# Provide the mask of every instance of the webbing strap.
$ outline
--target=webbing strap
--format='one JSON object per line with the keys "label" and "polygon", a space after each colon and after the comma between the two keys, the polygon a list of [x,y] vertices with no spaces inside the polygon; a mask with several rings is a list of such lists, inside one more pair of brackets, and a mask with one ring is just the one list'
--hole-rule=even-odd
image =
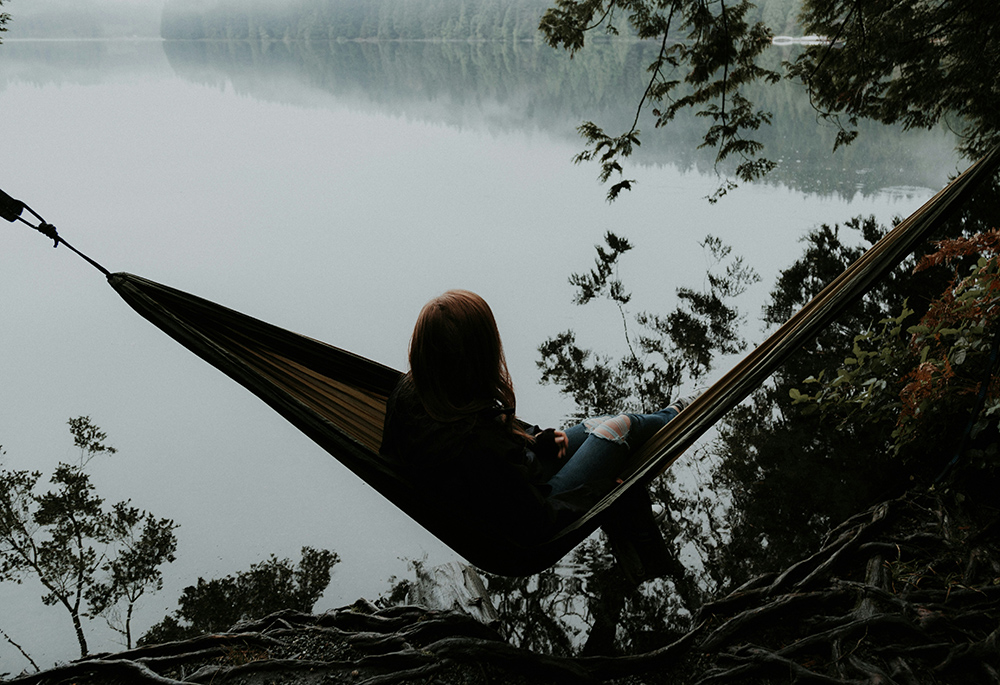
{"label": "webbing strap", "polygon": [[[47,222],[27,204],[10,196],[0,189],[0,216],[10,222],[18,221],[38,231],[53,241],[53,247],[57,247],[62,244],[100,271],[107,277],[111,276],[110,272],[97,262],[75,248],[59,235],[55,226]],[[37,219],[37,224],[33,224],[22,216],[24,209],[30,212]]]}

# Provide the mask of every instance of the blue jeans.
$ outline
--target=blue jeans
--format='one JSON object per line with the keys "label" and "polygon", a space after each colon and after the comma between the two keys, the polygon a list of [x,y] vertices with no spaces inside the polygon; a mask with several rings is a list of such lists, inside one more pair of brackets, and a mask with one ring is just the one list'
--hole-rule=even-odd
{"label": "blue jeans", "polygon": [[661,428],[678,415],[676,409],[669,407],[650,414],[624,414],[591,419],[566,429],[568,443],[564,466],[547,481],[553,495],[564,492],[584,484],[617,476],[621,471],[630,453],[639,448]]}

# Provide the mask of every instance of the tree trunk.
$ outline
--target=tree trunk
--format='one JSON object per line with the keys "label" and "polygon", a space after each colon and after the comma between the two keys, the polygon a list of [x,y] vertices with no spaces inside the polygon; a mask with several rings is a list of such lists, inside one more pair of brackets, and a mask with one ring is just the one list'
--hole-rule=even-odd
{"label": "tree trunk", "polygon": [[131,620],[135,603],[129,602],[127,609],[126,618],[124,627],[126,640],[127,649],[132,649],[131,624]]}
{"label": "tree trunk", "polygon": [[78,611],[70,610],[74,627],[81,652],[81,658],[85,658],[89,653],[85,635],[83,631]]}
{"label": "tree trunk", "polygon": [[474,568],[459,562],[452,562],[427,569],[417,568],[417,578],[407,595],[407,602],[436,610],[456,610],[469,615],[486,625],[496,627],[499,623],[499,616],[491,601],[481,578]]}

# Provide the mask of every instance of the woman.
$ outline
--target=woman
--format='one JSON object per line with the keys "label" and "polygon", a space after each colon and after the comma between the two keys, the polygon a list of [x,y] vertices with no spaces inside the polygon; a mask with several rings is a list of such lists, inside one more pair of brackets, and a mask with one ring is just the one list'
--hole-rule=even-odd
{"label": "woman", "polygon": [[[675,416],[685,404],[679,403],[653,414],[626,414],[589,420],[565,431],[524,426],[515,419],[515,397],[495,319],[487,303],[475,293],[453,289],[426,304],[419,315],[409,345],[410,369],[389,397],[381,453],[396,460],[433,498],[458,512],[473,512],[484,520],[484,534],[497,533],[529,544],[546,540],[583,514],[613,488],[629,454]],[[662,574],[672,562],[652,515],[648,494],[642,490],[622,496],[608,510],[602,524],[623,567],[635,581]]]}

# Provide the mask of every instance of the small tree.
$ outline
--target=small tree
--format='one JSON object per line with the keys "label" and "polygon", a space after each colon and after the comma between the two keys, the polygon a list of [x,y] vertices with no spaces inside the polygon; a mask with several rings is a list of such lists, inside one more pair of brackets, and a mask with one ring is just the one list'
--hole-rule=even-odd
{"label": "small tree", "polygon": [[[103,443],[108,436],[86,416],[68,421],[75,445],[80,448],[79,464],[59,463],[50,479],[51,488],[40,492],[41,472],[0,468],[0,581],[12,580],[19,583],[30,576],[36,578],[46,590],[41,600],[48,606],[61,605],[70,615],[82,657],[89,652],[80,617],[106,613],[122,598],[129,597],[129,617],[135,602],[149,587],[158,589],[161,581],[159,566],[174,559],[176,540],[173,531],[176,527],[170,519],[156,519],[121,502],[107,511],[85,471],[86,466],[95,456],[115,454],[116,449]],[[143,520],[150,536],[160,541],[158,545],[146,547],[140,559],[131,555],[133,528]]]}
{"label": "small tree", "polygon": [[304,547],[297,568],[290,559],[279,560],[273,555],[265,561],[252,565],[248,571],[207,581],[199,577],[196,585],[185,587],[178,602],[180,608],[157,624],[139,639],[139,644],[154,644],[215,632],[223,632],[240,622],[260,618],[284,609],[309,612],[330,583],[332,567],[341,560],[335,552]]}
{"label": "small tree", "polygon": [[[105,617],[110,627],[123,635],[128,648],[132,647],[131,621],[136,604],[145,594],[158,592],[163,587],[163,577],[159,567],[164,561],[174,562],[177,542],[171,522],[166,520],[158,520],[151,514],[130,506],[127,501],[114,504],[110,522],[112,531],[119,542],[119,553],[116,558],[108,560],[101,566],[107,577],[88,588],[86,598],[93,612]],[[125,614],[122,618],[119,607],[125,601]]]}

